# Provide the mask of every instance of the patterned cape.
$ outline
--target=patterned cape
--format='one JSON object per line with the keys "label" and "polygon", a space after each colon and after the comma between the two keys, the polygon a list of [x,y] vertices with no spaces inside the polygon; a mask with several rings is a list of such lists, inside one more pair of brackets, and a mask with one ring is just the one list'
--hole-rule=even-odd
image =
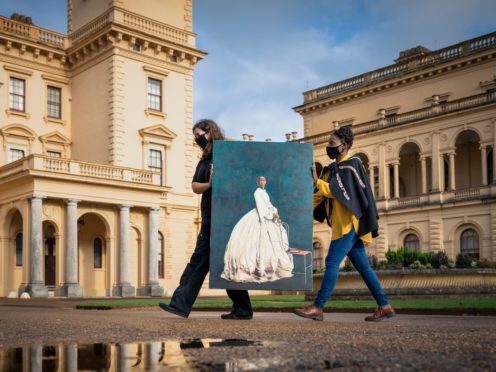
{"label": "patterned cape", "polygon": [[[336,199],[348,208],[359,220],[359,228],[358,235],[362,236],[370,232],[374,238],[378,236],[378,214],[375,201],[371,191],[368,177],[360,159],[357,157],[352,157],[339,163],[335,162],[324,168],[321,175],[321,179],[326,179],[330,186],[332,193]],[[332,204],[327,197],[314,209],[314,219],[320,222],[326,220],[330,227],[331,225],[330,217],[332,212]]]}

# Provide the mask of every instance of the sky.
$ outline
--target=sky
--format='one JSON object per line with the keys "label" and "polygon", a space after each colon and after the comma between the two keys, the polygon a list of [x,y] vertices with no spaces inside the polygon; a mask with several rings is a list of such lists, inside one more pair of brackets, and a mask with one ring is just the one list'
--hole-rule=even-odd
{"label": "sky", "polygon": [[[194,76],[193,106],[194,121],[207,117],[215,120],[223,127],[228,137],[240,139],[243,133],[254,135],[254,140],[263,141],[269,138],[275,141],[285,141],[285,133],[297,131],[300,138],[303,133],[303,118],[291,109],[303,103],[303,92],[392,64],[401,51],[420,45],[435,50],[478,36],[496,31],[496,1],[491,0],[233,0],[193,0],[193,30],[197,35],[197,48],[208,53],[205,59],[198,63]],[[66,0],[0,0],[0,14],[10,16],[14,11],[32,17],[34,24],[66,34]]]}

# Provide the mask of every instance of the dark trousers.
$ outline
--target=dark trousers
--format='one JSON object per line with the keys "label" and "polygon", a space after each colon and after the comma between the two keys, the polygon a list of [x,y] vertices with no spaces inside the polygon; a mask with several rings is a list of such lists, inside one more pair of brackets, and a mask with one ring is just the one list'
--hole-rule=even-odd
{"label": "dark trousers", "polygon": [[[170,305],[185,314],[189,315],[207,274],[209,270],[210,242],[210,233],[201,232],[198,237],[194,252],[181,277],[179,286],[175,290],[171,300]],[[253,314],[251,303],[248,291],[244,290],[227,290],[227,294],[233,302],[233,308],[232,312],[237,315],[245,316]]]}

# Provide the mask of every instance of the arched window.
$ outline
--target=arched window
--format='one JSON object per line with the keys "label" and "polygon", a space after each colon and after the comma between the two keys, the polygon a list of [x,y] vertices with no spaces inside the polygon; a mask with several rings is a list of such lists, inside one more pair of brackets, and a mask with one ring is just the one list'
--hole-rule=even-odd
{"label": "arched window", "polygon": [[460,248],[461,254],[470,255],[472,258],[479,259],[480,254],[479,253],[479,236],[476,230],[470,228],[463,231],[460,238]]}
{"label": "arched window", "polygon": [[158,277],[161,279],[165,278],[164,277],[164,266],[163,262],[164,252],[163,237],[161,233],[159,231],[158,238],[159,242],[158,249]]}
{"label": "arched window", "polygon": [[94,268],[102,268],[102,253],[103,255],[102,249],[103,243],[102,245],[102,240],[99,238],[95,238],[94,241]]}
{"label": "arched window", "polygon": [[322,246],[320,242],[314,242],[313,245],[314,254],[313,259],[313,268],[314,270],[323,268],[323,251]]}
{"label": "arched window", "polygon": [[417,251],[420,251],[420,248],[419,239],[417,235],[412,233],[409,233],[404,239],[403,246],[406,248]]}
{"label": "arched window", "polygon": [[22,250],[23,242],[23,235],[22,233],[18,233],[16,236],[15,243],[16,241],[16,266],[22,266],[23,254],[23,248]]}

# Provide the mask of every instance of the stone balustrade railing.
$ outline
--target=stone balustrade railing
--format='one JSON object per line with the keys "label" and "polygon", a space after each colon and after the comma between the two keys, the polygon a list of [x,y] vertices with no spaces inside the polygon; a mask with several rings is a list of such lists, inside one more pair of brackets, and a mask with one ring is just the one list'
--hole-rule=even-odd
{"label": "stone balustrade railing", "polygon": [[28,24],[8,18],[0,16],[0,32],[15,34],[24,37],[29,38],[35,41],[54,47],[59,47],[64,48],[68,47],[68,40],[66,36],[55,32],[40,28],[36,26]]}
{"label": "stone balustrade railing", "polygon": [[106,180],[114,180],[130,182],[149,185],[161,185],[160,173],[144,170],[100,164],[92,163],[33,154],[19,160],[0,167],[0,178],[8,176],[21,170],[30,170],[43,171],[62,174],[91,177]]}
{"label": "stone balustrade railing", "polygon": [[[462,98],[452,101],[445,102],[435,105],[399,114],[381,119],[381,118],[371,121],[353,125],[353,134],[359,135],[386,128],[405,124],[462,110],[477,107],[496,102],[496,93],[491,92]],[[329,136],[332,131],[328,131],[317,135],[309,136],[292,141],[294,142],[320,144],[327,142]]]}
{"label": "stone balustrade railing", "polygon": [[303,93],[305,103],[331,96],[337,94],[357,88],[366,86],[371,83],[392,78],[398,77],[410,71],[416,70],[420,67],[425,67],[461,57],[485,49],[496,47],[496,32],[485,35],[425,54],[413,63],[409,61],[387,66],[382,68],[322,87],[312,90]]}

